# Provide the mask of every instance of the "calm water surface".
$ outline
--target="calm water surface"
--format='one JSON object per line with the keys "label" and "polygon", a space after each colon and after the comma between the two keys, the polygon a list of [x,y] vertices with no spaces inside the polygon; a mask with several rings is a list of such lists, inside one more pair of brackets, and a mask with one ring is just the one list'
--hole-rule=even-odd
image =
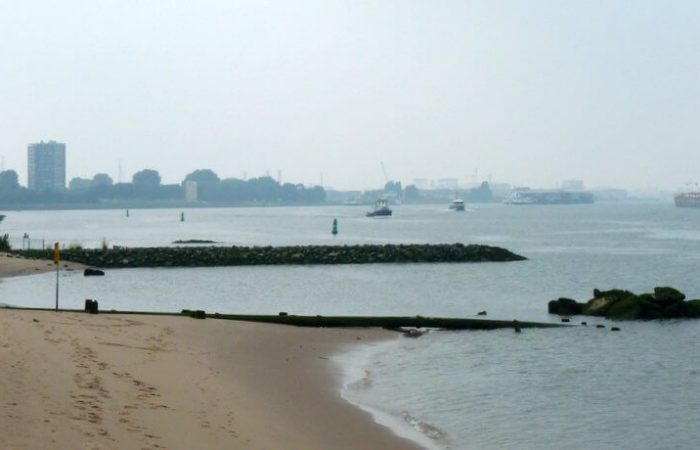
{"label": "calm water surface", "polygon": [[[186,222],[179,222],[179,210],[132,210],[128,219],[122,211],[92,211],[10,212],[2,227],[21,248],[23,232],[31,235],[34,247],[40,239],[98,247],[104,238],[112,245],[137,246],[166,245],[177,239],[213,239],[224,245],[340,244],[378,242],[481,243],[504,246],[530,259],[514,263],[248,267],[181,269],[112,270],[103,278],[85,278],[75,272],[62,274],[62,306],[81,308],[84,298],[98,298],[102,309],[172,310],[199,308],[214,312],[328,314],[392,314],[446,316],[469,316],[486,309],[490,318],[557,321],[545,313],[547,300],[560,296],[588,299],[593,288],[621,287],[642,293],[658,285],[673,285],[693,298],[700,298],[700,279],[696,275],[700,258],[700,211],[675,208],[671,205],[599,205],[510,207],[501,205],[473,206],[463,215],[436,206],[398,206],[392,219],[365,219],[363,207],[185,209]],[[666,321],[620,324],[620,334],[590,327],[561,330],[527,330],[519,335],[507,330],[484,332],[434,332],[416,340],[403,339],[357,350],[336,358],[348,370],[344,395],[391,425],[421,431],[429,443],[440,448],[535,448],[628,449],[696,448],[700,418],[700,321]],[[0,302],[30,306],[52,306],[54,277],[47,274],[0,281]],[[334,238],[330,233],[332,218],[339,218],[340,235]]]}

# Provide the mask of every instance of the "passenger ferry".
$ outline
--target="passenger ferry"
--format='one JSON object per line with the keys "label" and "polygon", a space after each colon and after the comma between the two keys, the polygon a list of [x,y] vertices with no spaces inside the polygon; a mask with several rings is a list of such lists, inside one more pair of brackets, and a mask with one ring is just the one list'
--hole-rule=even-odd
{"label": "passenger ferry", "polygon": [[456,199],[452,201],[452,202],[449,206],[450,211],[451,210],[458,211],[465,211],[465,204],[463,200],[461,199]]}

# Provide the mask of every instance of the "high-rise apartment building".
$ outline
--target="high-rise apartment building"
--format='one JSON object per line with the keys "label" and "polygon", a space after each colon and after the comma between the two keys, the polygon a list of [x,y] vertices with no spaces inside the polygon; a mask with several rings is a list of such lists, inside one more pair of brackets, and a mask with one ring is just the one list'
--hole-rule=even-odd
{"label": "high-rise apartment building", "polygon": [[65,189],[66,183],[66,173],[65,144],[53,141],[43,142],[28,145],[28,187],[32,190],[61,190]]}

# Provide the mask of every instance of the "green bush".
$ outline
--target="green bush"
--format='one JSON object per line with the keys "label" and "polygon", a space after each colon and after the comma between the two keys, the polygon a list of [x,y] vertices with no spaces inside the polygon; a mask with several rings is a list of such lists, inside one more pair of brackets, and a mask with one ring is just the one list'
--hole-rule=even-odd
{"label": "green bush", "polygon": [[12,250],[11,249],[9,242],[9,236],[8,234],[4,234],[4,235],[0,237],[0,251],[4,252],[8,252]]}

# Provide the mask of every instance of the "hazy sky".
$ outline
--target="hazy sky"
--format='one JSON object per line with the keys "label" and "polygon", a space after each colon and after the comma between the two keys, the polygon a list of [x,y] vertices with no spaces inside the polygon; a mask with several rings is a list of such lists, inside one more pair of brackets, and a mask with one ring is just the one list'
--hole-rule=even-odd
{"label": "hazy sky", "polygon": [[122,0],[108,1],[0,0],[0,155],[5,155],[5,167],[17,170],[26,185],[26,144],[51,139],[67,143],[68,178],[106,172],[117,179],[120,158],[126,182],[137,169],[157,168],[166,182],[178,182],[193,168],[214,168],[223,178],[282,173],[283,181],[317,184],[322,171],[325,185],[343,189],[374,187],[384,183],[380,163],[384,161],[390,178],[409,183],[416,177],[456,177],[469,182],[477,168],[479,177],[536,187],[551,187],[568,178],[582,178],[588,186],[662,187],[672,189],[700,179],[700,1],[684,1],[551,1],[443,0],[349,1]]}

